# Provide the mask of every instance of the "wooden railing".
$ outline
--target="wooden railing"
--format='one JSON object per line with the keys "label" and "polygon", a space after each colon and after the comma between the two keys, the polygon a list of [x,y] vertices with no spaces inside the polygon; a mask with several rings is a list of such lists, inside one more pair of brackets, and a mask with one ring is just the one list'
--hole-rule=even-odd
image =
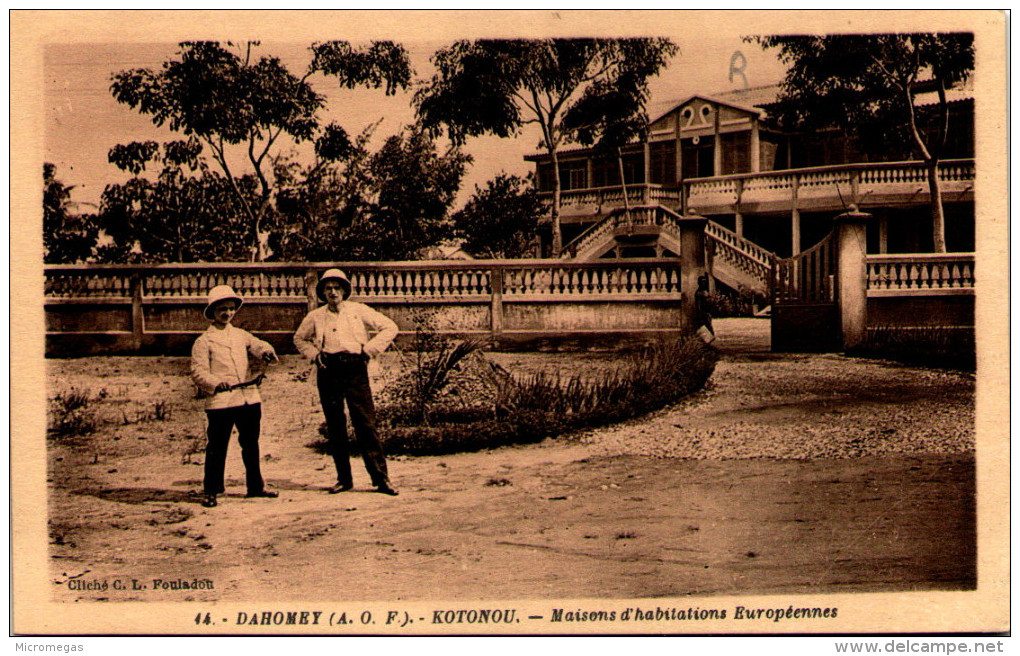
{"label": "wooden railing", "polygon": [[913,254],[869,255],[867,259],[867,293],[868,297],[897,296],[968,295],[974,293],[974,253],[950,253],[946,254]]}
{"label": "wooden railing", "polygon": [[[782,202],[791,203],[797,198],[828,202],[835,208],[843,208],[851,203],[866,204],[868,197],[886,194],[914,196],[927,193],[927,170],[923,161],[863,163],[771,171],[689,179],[684,181],[681,188],[648,183],[627,185],[627,202],[633,206],[657,204],[674,209],[681,208],[682,198],[686,198],[686,207],[703,212],[733,211],[731,206],[743,203]],[[561,210],[572,213],[606,214],[625,205],[622,187],[616,186],[561,191]],[[944,160],[938,164],[940,179],[951,187],[947,192],[973,191],[975,168],[974,159]],[[540,192],[545,203],[551,203],[552,192]]]}

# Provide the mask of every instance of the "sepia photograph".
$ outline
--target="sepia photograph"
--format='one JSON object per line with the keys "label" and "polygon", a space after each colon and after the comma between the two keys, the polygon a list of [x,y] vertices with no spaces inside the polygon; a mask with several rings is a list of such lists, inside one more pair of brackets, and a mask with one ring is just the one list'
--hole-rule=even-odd
{"label": "sepia photograph", "polygon": [[1009,349],[1006,16],[995,11],[384,11],[13,11],[11,76],[11,400],[12,635],[495,635],[991,634],[1009,631]]}

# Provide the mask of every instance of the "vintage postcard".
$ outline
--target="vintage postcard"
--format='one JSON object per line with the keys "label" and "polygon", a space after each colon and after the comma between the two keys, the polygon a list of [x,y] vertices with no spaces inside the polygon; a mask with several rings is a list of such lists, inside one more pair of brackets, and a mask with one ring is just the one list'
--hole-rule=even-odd
{"label": "vintage postcard", "polygon": [[992,11],[397,11],[243,12],[17,11],[11,14],[11,355],[12,633],[18,636],[161,635],[657,635],[1001,633],[1009,628],[1008,245],[1006,15]]}

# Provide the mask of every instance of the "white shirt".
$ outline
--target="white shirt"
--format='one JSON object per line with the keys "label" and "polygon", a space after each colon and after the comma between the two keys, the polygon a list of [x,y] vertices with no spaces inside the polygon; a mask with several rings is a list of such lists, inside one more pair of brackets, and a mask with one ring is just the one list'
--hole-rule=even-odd
{"label": "white shirt", "polygon": [[214,393],[217,385],[223,381],[232,385],[249,381],[252,377],[249,366],[249,353],[259,357],[275,351],[269,343],[258,339],[246,331],[229,324],[221,330],[212,324],[193,344],[191,363],[191,377],[202,392],[207,394],[205,409],[220,409],[261,402],[258,387],[254,386]]}
{"label": "white shirt", "polygon": [[[294,336],[295,345],[305,358],[314,359],[320,352],[381,353],[392,343],[398,332],[397,324],[384,315],[364,304],[351,301],[344,301],[339,304],[337,313],[330,311],[327,304],[307,314]],[[369,339],[369,330],[377,332],[375,336]]]}

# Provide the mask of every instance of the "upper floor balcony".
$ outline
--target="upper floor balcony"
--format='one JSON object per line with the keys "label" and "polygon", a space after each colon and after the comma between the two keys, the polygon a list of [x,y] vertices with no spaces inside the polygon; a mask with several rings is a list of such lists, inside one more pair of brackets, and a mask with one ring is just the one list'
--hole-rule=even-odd
{"label": "upper floor balcony", "polygon": [[[702,215],[773,213],[842,211],[853,203],[860,208],[923,205],[930,201],[926,167],[923,162],[884,162],[841,165],[687,179],[678,188],[654,184],[628,184],[626,189],[628,205],[658,204],[683,212],[693,210]],[[564,191],[561,195],[561,220],[565,223],[587,223],[625,205],[622,187],[615,186]],[[973,158],[941,161],[939,169],[943,200],[947,202],[972,201],[974,197],[975,167]],[[541,195],[551,202],[552,193],[546,192]]]}

